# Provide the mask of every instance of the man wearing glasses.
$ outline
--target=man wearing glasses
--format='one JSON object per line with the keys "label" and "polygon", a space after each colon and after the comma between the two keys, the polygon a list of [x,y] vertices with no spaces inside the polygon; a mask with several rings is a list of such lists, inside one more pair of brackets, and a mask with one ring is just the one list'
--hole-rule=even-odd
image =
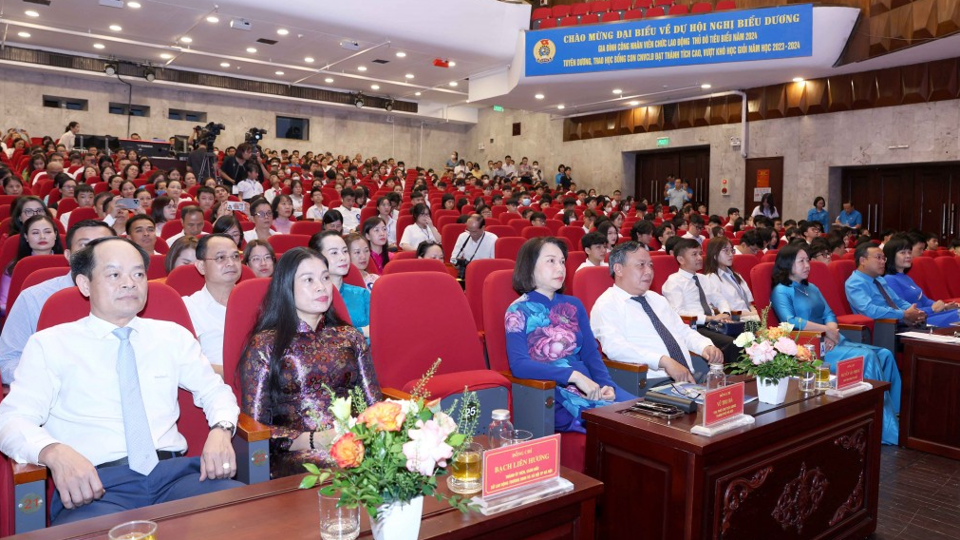
{"label": "man wearing glasses", "polygon": [[885,268],[886,259],[882,251],[872,243],[865,243],[856,248],[855,259],[858,266],[845,283],[845,292],[854,314],[861,314],[874,319],[897,319],[901,324],[910,325],[924,324],[926,318],[925,313],[912,304],[905,301],[886,285],[883,275]]}
{"label": "man wearing glasses", "polygon": [[205,286],[193,295],[182,297],[188,311],[203,353],[210,362],[216,372],[223,376],[223,341],[227,299],[241,275],[241,255],[234,240],[229,235],[217,233],[201,237],[196,249],[196,269],[204,278]]}

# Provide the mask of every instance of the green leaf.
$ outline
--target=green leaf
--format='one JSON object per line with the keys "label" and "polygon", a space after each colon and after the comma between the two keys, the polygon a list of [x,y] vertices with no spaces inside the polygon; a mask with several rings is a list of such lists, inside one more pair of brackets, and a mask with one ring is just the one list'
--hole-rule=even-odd
{"label": "green leaf", "polygon": [[303,466],[307,471],[315,475],[317,475],[321,474],[320,470],[315,464],[311,463],[304,463]]}
{"label": "green leaf", "polygon": [[308,475],[303,478],[299,486],[300,489],[308,489],[313,488],[316,484],[319,478],[318,476]]}
{"label": "green leaf", "polygon": [[465,441],[466,437],[464,434],[459,433],[455,433],[449,437],[449,442],[450,446],[455,447],[459,447]]}
{"label": "green leaf", "polygon": [[335,487],[331,485],[327,485],[319,490],[319,492],[325,496],[330,496],[335,495],[336,491]]}

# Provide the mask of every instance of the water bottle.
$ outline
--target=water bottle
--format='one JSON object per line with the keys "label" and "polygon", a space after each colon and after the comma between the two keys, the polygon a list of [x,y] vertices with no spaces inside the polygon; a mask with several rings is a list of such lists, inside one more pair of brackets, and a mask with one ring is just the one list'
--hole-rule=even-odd
{"label": "water bottle", "polygon": [[510,412],[506,409],[497,409],[492,411],[492,421],[489,426],[487,433],[490,449],[502,447],[504,439],[511,439],[513,434],[514,427],[510,420]]}
{"label": "water bottle", "polygon": [[709,371],[706,378],[706,385],[708,390],[711,390],[725,386],[726,382],[725,378],[725,374],[723,370],[723,364],[710,364]]}

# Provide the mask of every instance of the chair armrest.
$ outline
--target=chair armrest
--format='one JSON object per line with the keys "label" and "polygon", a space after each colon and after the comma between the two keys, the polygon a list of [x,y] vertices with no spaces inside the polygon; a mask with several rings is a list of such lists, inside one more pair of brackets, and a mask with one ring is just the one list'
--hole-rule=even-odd
{"label": "chair armrest", "polygon": [[603,361],[608,369],[616,369],[633,373],[646,373],[649,368],[647,364],[637,364],[621,362],[604,357]]}
{"label": "chair armrest", "polygon": [[247,442],[254,442],[271,439],[271,431],[269,427],[256,421],[252,417],[242,412],[238,418],[237,435]]}
{"label": "chair armrest", "polygon": [[381,391],[385,398],[388,398],[398,400],[409,400],[413,398],[409,393],[393,388],[381,388]]}
{"label": "chair armrest", "polygon": [[44,466],[29,464],[19,464],[11,460],[10,463],[13,473],[14,485],[20,485],[38,481],[45,481],[48,476],[48,469]]}
{"label": "chair armrest", "polygon": [[696,317],[690,316],[681,316],[682,321],[688,326],[692,324],[692,323],[696,321]]}
{"label": "chair armrest", "polygon": [[610,359],[603,354],[602,359],[609,372],[611,378],[615,383],[628,392],[639,397],[643,397],[647,390],[646,385],[648,366],[645,364],[637,364],[621,362]]}
{"label": "chair armrest", "polygon": [[501,374],[511,382],[511,384],[517,384],[539,390],[553,390],[556,386],[555,382],[546,380],[530,379],[524,379],[515,377],[508,371],[502,371]]}
{"label": "chair armrest", "polygon": [[891,324],[895,325],[899,323],[898,319],[889,318],[885,318],[883,319],[876,319],[876,322],[879,323]]}
{"label": "chair armrest", "polygon": [[845,330],[863,332],[867,327],[863,325],[853,324],[848,324],[838,323],[838,330]]}

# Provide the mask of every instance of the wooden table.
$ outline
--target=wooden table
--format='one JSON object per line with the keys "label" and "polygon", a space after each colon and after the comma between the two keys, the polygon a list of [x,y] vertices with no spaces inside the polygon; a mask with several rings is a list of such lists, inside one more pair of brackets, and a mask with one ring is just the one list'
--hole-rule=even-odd
{"label": "wooden table", "polygon": [[[14,540],[106,539],[109,528],[129,520],[146,519],[155,521],[159,524],[157,540],[207,540],[320,539],[318,490],[298,490],[301,475],[124,512],[9,537]],[[424,499],[424,515],[419,538],[452,540],[467,539],[509,540],[516,539],[559,539],[586,540],[594,538],[596,502],[604,487],[600,482],[571,470],[563,469],[561,475],[575,484],[575,491],[488,517],[478,513],[463,514],[432,498]],[[361,538],[372,538],[366,512],[361,510]],[[449,494],[443,477],[440,482],[444,493]]]}
{"label": "wooden table", "polygon": [[[900,423],[900,444],[907,447],[960,460],[960,398],[957,393],[960,388],[960,345],[938,343],[907,337],[900,337],[904,347],[902,361],[902,389]],[[936,330],[940,334],[953,335],[954,328]]]}
{"label": "wooden table", "polygon": [[[863,538],[876,529],[883,392],[890,387],[887,383],[871,381],[875,389],[840,400],[821,394],[801,394],[792,380],[785,404],[774,406],[753,402],[746,405],[745,412],[756,417],[756,424],[709,438],[689,433],[697,418],[690,414],[671,423],[621,414],[632,402],[617,404],[583,413],[587,429],[586,473],[605,482],[598,517],[598,538],[606,540],[631,539],[710,540],[750,539]],[[749,381],[746,392],[756,396],[755,381]]]}

